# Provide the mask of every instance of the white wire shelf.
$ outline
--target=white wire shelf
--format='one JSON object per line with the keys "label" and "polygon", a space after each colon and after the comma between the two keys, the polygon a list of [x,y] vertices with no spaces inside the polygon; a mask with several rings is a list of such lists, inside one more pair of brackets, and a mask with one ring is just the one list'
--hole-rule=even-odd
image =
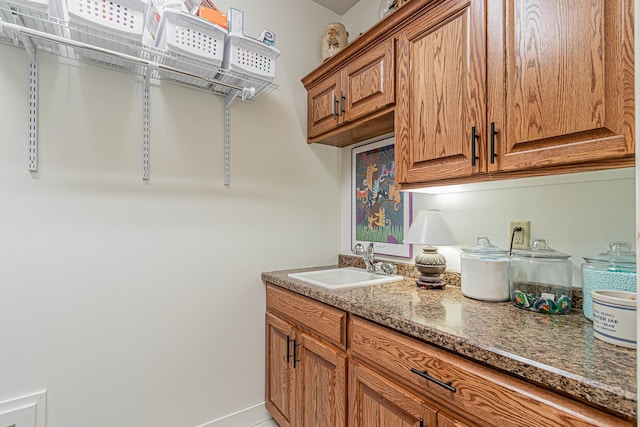
{"label": "white wire shelf", "polygon": [[203,77],[211,74],[211,66],[205,62],[172,52],[145,45],[96,28],[63,21],[50,17],[46,13],[13,5],[9,8],[0,4],[0,43],[23,47],[29,50],[33,45],[35,49],[63,57],[146,77],[166,81],[224,96],[230,95],[243,101],[258,102],[278,87],[274,83],[224,69],[219,69],[214,79]]}
{"label": "white wire shelf", "polygon": [[46,12],[9,4],[6,0],[0,0],[0,43],[24,48],[29,59],[29,108],[28,169],[33,172],[38,171],[38,140],[37,136],[38,94],[38,76],[37,53],[40,51],[143,77],[144,91],[142,107],[143,134],[142,139],[142,180],[149,180],[150,169],[149,110],[149,80],[156,79],[208,92],[225,97],[224,118],[224,185],[230,185],[230,106],[236,99],[251,102],[258,102],[278,87],[274,83],[219,67],[169,51],[153,47],[92,27],[63,21],[51,16]]}

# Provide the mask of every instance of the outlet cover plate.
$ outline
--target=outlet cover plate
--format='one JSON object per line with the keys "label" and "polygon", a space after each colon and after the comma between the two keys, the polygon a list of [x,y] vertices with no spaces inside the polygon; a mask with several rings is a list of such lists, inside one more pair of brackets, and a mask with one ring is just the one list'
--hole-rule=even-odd
{"label": "outlet cover plate", "polygon": [[509,243],[511,243],[512,234],[515,227],[521,227],[522,231],[515,234],[513,241],[513,249],[525,249],[529,248],[530,244],[530,221],[510,221],[509,226]]}

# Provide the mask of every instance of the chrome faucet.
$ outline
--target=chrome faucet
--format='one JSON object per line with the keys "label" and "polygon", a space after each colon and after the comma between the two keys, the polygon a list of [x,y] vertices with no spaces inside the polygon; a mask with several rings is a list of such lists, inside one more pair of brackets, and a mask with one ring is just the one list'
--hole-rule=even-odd
{"label": "chrome faucet", "polygon": [[374,245],[371,241],[366,249],[363,245],[359,243],[354,246],[353,250],[353,254],[362,256],[365,263],[367,273],[368,272],[383,275],[393,275],[397,273],[397,268],[394,264],[379,262],[374,264]]}
{"label": "chrome faucet", "polygon": [[366,267],[366,271],[371,272],[375,272],[374,261],[374,244],[372,241],[365,250],[364,246],[360,243],[356,244],[353,250],[354,254],[362,256]]}

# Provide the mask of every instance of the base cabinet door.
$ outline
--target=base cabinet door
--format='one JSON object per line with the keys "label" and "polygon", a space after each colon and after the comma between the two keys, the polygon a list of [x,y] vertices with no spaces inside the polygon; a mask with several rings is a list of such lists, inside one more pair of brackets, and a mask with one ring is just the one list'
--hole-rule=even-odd
{"label": "base cabinet door", "polygon": [[266,376],[265,405],[280,427],[346,427],[347,357],[345,353],[335,347],[299,330],[292,324],[267,311],[266,318]]}
{"label": "base cabinet door", "polygon": [[447,414],[438,413],[438,427],[472,427],[472,424],[468,424],[467,422],[462,421],[455,417]]}
{"label": "base cabinet door", "polygon": [[291,361],[292,355],[291,345],[293,344],[294,329],[290,324],[267,312],[266,317],[266,376],[265,405],[274,418],[281,427],[295,426],[294,416],[295,402],[295,382],[293,366]]}
{"label": "base cabinet door", "polygon": [[350,362],[349,369],[349,427],[437,427],[437,411],[428,406],[421,399],[371,370],[355,362]]}
{"label": "base cabinet door", "polygon": [[346,426],[346,355],[342,352],[327,344],[304,333],[298,333],[296,337],[296,355],[295,368],[297,379],[297,399],[299,407],[297,409],[297,426],[304,427],[318,427],[331,426],[342,427]]}

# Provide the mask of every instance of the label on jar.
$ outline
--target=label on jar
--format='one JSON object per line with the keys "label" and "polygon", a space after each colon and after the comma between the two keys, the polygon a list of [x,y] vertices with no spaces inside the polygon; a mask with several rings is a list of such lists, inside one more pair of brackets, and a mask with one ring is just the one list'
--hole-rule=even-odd
{"label": "label on jar", "polygon": [[549,293],[542,293],[541,296],[541,298],[549,300],[555,301],[555,294]]}

